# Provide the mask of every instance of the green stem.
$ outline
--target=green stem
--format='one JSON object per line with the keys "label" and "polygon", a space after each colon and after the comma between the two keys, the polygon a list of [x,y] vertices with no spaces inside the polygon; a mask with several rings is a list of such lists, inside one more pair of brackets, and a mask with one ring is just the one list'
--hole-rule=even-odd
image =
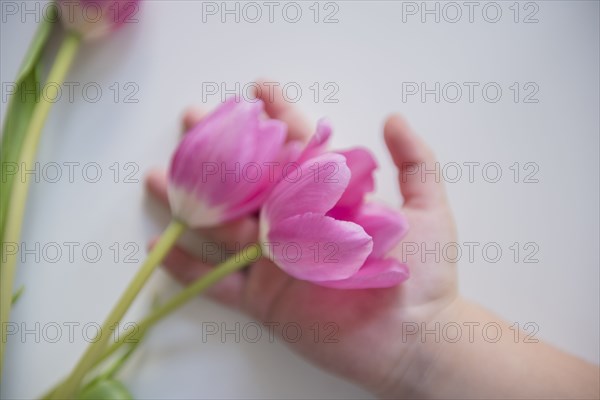
{"label": "green stem", "polygon": [[261,250],[259,244],[253,244],[231,257],[191,284],[181,291],[167,302],[152,312],[139,323],[137,325],[138,329],[127,335],[123,335],[104,352],[98,363],[106,359],[116,351],[125,343],[131,343],[138,339],[151,327],[177,309],[228,275],[244,267],[250,263],[255,261],[261,256]]}
{"label": "green stem", "polygon": [[81,381],[85,375],[95,364],[102,354],[111,336],[108,332],[110,332],[111,328],[118,324],[156,267],[164,258],[176,241],[185,231],[186,227],[182,222],[176,220],[172,220],[150,253],[109,315],[102,326],[99,334],[95,341],[89,345],[87,349],[69,376],[59,388],[54,393],[53,398],[61,399],[72,398],[78,389]]}
{"label": "green stem", "polygon": [[128,349],[110,366],[84,386],[82,390],[83,391],[99,382],[104,380],[113,379],[115,376],[124,365],[134,352],[137,348],[141,342],[141,340],[136,341],[138,342],[131,344]]}
{"label": "green stem", "polygon": [[[79,35],[73,34],[67,34],[64,39],[56,57],[54,64],[49,73],[47,81],[42,92],[46,94],[41,96],[40,101],[35,108],[29,125],[26,132],[18,164],[19,168],[32,169],[43,127],[53,103],[47,99],[52,98],[48,93],[61,86],[72,63],[79,47],[81,41]],[[17,259],[17,254],[2,254],[2,260],[5,260],[0,267],[0,327],[1,331],[0,350],[0,377],[2,373],[6,339],[6,327],[9,321],[13,288]],[[19,243],[29,186],[29,179],[21,180],[15,179],[8,204],[12,207],[7,212],[5,229],[2,246],[6,243]]]}
{"label": "green stem", "polygon": [[[106,360],[125,344],[132,343],[137,344],[139,340],[146,332],[150,328],[172,312],[186,303],[214,284],[228,275],[244,267],[250,263],[255,261],[260,257],[261,251],[259,244],[253,244],[225,261],[197,280],[176,295],[164,304],[158,307],[153,311],[137,325],[137,329],[126,335],[119,336],[119,339],[112,344],[95,362],[92,368],[96,367]],[[42,399],[55,398],[54,393],[65,383],[60,383],[57,387],[53,388],[40,398]]]}

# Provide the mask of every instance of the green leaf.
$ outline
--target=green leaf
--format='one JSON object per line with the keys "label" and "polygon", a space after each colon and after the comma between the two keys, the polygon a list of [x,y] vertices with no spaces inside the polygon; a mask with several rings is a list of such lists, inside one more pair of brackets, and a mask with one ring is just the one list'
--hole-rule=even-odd
{"label": "green leaf", "polygon": [[53,25],[57,18],[57,9],[54,7],[49,7],[48,10],[49,14],[43,19],[39,26],[22,63],[20,71],[17,76],[17,82],[22,79],[35,68],[41,55],[43,49],[47,41],[52,30]]}
{"label": "green leaf", "polygon": [[86,386],[82,392],[76,397],[81,400],[132,400],[133,397],[127,388],[119,381],[111,379],[105,379],[96,382],[92,385]]}
{"label": "green leaf", "polygon": [[42,52],[52,30],[54,18],[43,18],[26,55],[20,70],[14,83],[16,88],[15,92],[11,97],[8,105],[4,123],[0,153],[0,160],[1,172],[0,181],[2,189],[0,193],[0,241],[2,241],[5,230],[5,226],[11,190],[15,179],[19,177],[17,162],[21,151],[25,135],[35,107],[39,100],[41,88]]}

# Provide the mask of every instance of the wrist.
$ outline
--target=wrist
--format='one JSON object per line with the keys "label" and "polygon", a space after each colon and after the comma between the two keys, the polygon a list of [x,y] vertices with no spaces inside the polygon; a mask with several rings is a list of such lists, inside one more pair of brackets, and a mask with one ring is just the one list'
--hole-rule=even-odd
{"label": "wrist", "polygon": [[[444,307],[430,319],[422,322],[401,363],[395,368],[377,394],[389,398],[520,398],[597,398],[597,368],[538,341],[519,340],[511,333],[511,325],[486,309],[459,297]],[[404,323],[404,338],[408,326],[415,327]],[[522,332],[518,337],[524,337]]]}
{"label": "wrist", "polygon": [[395,359],[391,366],[373,392],[381,398],[424,398],[431,397],[431,386],[426,383],[436,371],[436,362],[447,349],[443,344],[446,336],[456,336],[452,328],[469,309],[469,302],[462,297],[458,296],[451,299],[445,299],[443,304],[438,303],[419,306],[417,311],[408,316],[403,316],[397,335],[397,341],[401,345],[390,350],[390,354],[396,354]]}

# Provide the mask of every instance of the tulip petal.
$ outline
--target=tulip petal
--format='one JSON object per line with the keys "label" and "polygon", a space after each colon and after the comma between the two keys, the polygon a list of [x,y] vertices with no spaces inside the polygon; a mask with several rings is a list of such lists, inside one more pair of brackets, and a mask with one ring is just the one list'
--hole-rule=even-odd
{"label": "tulip petal", "polygon": [[395,259],[391,258],[387,259],[368,259],[365,264],[357,273],[346,279],[318,282],[319,285],[339,289],[357,289],[380,288],[393,287],[405,281],[409,276],[409,271],[407,265],[402,263]]}
{"label": "tulip petal", "polygon": [[175,217],[179,219],[189,227],[194,228],[215,226],[227,220],[225,216],[226,210],[223,206],[219,207],[215,207],[206,203],[205,201],[199,199],[193,194],[186,190],[173,185],[168,185],[168,194],[169,204]]}
{"label": "tulip petal", "polygon": [[316,131],[311,137],[309,141],[306,145],[298,158],[297,162],[301,164],[308,160],[312,158],[320,155],[325,152],[329,139],[332,133],[332,128],[329,122],[324,119],[318,120]]}
{"label": "tulip petal", "polygon": [[[256,141],[255,134],[248,134],[258,130],[258,116],[262,109],[262,103],[238,102],[234,99],[230,99],[205,118],[185,135],[173,156],[169,173],[169,180],[188,189],[194,189],[198,183],[199,177],[203,186],[218,189],[221,185],[206,184],[210,181],[221,181],[221,172],[235,169],[235,165],[222,165],[222,163],[251,160]],[[208,194],[204,189],[202,194]]]}
{"label": "tulip petal", "polygon": [[346,190],[332,211],[338,219],[347,219],[343,216],[349,216],[358,208],[363,201],[366,194],[373,191],[375,187],[374,178],[373,174],[377,166],[375,159],[371,153],[367,149],[361,148],[357,148],[349,150],[337,152],[346,158],[346,162],[351,172],[351,178]]}
{"label": "tulip petal", "polygon": [[274,186],[278,178],[277,171],[271,168],[277,164],[285,139],[287,127],[283,122],[276,120],[262,120],[252,143],[248,145],[250,151],[250,158],[242,159],[236,159],[234,154],[228,164],[236,166],[239,177],[238,181],[231,180],[231,186],[224,189],[225,193],[221,193],[218,198],[213,199],[213,203],[217,206],[221,203],[229,203],[237,197],[235,212],[242,214],[254,211],[260,207],[269,193],[268,188]]}
{"label": "tulip petal", "polygon": [[345,279],[355,274],[361,267],[372,250],[372,238],[357,224],[346,221],[339,221],[321,214],[309,213],[297,215],[278,222],[269,232],[266,241],[263,246],[269,258],[285,271],[298,279],[318,282]]}
{"label": "tulip petal", "polygon": [[409,228],[408,222],[405,216],[399,212],[383,205],[375,203],[365,203],[350,221],[352,221],[362,226],[369,235],[373,237],[374,244],[371,258],[383,258],[389,251],[395,247],[406,234]]}
{"label": "tulip petal", "polygon": [[346,165],[344,156],[337,154],[328,153],[309,160],[295,169],[288,169],[286,177],[278,183],[265,203],[260,217],[269,225],[273,224],[288,217],[309,212],[320,214],[324,214],[332,208],[340,198],[347,186],[350,179],[350,171]]}
{"label": "tulip petal", "polygon": [[261,115],[263,108],[263,103],[259,101],[252,103],[232,98],[190,130],[174,153],[169,172],[169,201],[174,215],[192,227],[210,226],[254,212],[258,209],[276,182],[269,172],[268,164],[277,162],[286,136],[286,125],[280,121],[263,119]]}

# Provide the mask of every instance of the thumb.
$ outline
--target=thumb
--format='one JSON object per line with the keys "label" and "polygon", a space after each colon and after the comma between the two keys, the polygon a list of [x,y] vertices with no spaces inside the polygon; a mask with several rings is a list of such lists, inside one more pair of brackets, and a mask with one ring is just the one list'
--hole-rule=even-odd
{"label": "thumb", "polygon": [[439,169],[439,165],[431,149],[425,144],[421,138],[414,134],[405,119],[398,115],[392,115],[387,119],[384,129],[384,136],[386,144],[395,164],[399,171],[399,183],[405,206],[411,208],[417,208],[426,209],[446,204],[446,196],[444,186],[438,174],[431,173]]}

